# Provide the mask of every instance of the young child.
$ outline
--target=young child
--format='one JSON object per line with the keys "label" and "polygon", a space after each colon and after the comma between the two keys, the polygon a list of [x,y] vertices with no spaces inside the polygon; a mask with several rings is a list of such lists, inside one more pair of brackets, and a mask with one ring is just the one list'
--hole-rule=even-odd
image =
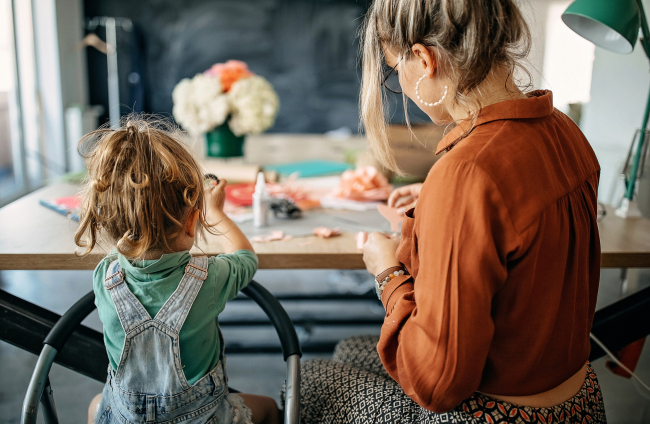
{"label": "young child", "polygon": [[[257,269],[257,258],[249,241],[241,231],[223,212],[226,181],[206,180],[197,163],[179,140],[180,133],[168,125],[131,117],[121,129],[100,129],[84,137],[80,143],[80,151],[87,160],[89,180],[84,189],[81,223],[75,237],[76,245],[87,248],[80,256],[87,255],[102,240],[117,246],[96,267],[93,278],[97,309],[103,325],[104,339],[110,361],[109,374],[103,393],[94,399],[89,409],[89,422],[104,423],[142,422],[199,423],[278,423],[282,418],[273,399],[261,396],[229,393],[223,352],[224,344],[218,324],[218,316],[227,302],[249,283]],[[189,252],[200,230],[221,236],[226,253],[215,257],[193,257]]]}

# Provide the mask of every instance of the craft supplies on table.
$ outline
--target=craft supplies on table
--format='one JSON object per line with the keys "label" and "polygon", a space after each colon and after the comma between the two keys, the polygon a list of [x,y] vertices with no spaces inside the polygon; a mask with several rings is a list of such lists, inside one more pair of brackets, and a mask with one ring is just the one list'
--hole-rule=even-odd
{"label": "craft supplies on table", "polygon": [[397,213],[397,208],[391,207],[383,203],[376,206],[380,214],[390,223],[391,227],[391,231],[395,232],[398,231],[401,224],[403,220],[404,214]]}
{"label": "craft supplies on table", "polygon": [[48,208],[77,222],[79,221],[81,202],[81,198],[75,194],[71,196],[68,196],[50,199],[40,199],[39,204]]}
{"label": "craft supplies on table", "polygon": [[241,164],[237,164],[229,163],[225,160],[211,159],[201,160],[200,164],[205,173],[211,173],[216,175],[221,179],[226,179],[229,183],[246,182],[254,182],[261,169],[259,165]]}
{"label": "craft supplies on table", "polygon": [[343,172],[338,186],[333,191],[333,196],[352,200],[363,201],[383,201],[387,199],[392,191],[393,185],[389,184],[387,178],[383,175],[373,166],[365,166]]}
{"label": "craft supplies on table", "polygon": [[266,184],[263,173],[259,172],[257,176],[257,180],[252,197],[253,201],[253,225],[258,228],[263,227],[267,225],[269,208],[269,196],[266,188]]}
{"label": "craft supplies on table", "polygon": [[364,211],[375,210],[381,202],[377,202],[361,201],[354,200],[331,196],[323,196],[320,200],[322,207],[331,209],[340,210],[360,211]]}
{"label": "craft supplies on table", "polygon": [[340,174],[347,170],[353,168],[353,165],[344,162],[340,162],[323,160],[307,160],[287,163],[268,165],[264,166],[265,171],[274,171],[283,176],[288,176],[296,173],[301,178],[336,174]]}
{"label": "craft supplies on table", "polygon": [[[39,200],[65,197],[78,193],[79,185],[56,182],[34,192],[0,209],[0,222],[6,222],[12,225],[0,225],[0,269],[6,270],[25,269],[43,269],[92,270],[108,251],[99,249],[83,259],[75,256],[74,232],[77,228],[77,223],[39,205]],[[316,237],[308,237],[285,241],[261,244],[255,246],[260,262],[259,269],[365,269],[361,252],[357,248],[357,232],[390,231],[390,224],[375,211],[350,212],[318,209],[304,212],[304,217],[297,220],[282,220],[271,218],[269,227],[265,229],[254,229],[251,222],[245,222],[240,226],[248,237],[270,233],[273,229],[283,230],[288,235],[310,234],[317,226],[338,227],[344,232],[341,236],[322,240]],[[602,268],[638,267],[650,267],[650,220],[625,220],[615,216],[612,208],[607,206],[607,216],[599,225],[599,233],[602,245]],[[218,237],[211,237],[208,242],[203,241],[191,252],[198,254],[216,255],[224,252]],[[107,250],[111,246],[102,246]]]}

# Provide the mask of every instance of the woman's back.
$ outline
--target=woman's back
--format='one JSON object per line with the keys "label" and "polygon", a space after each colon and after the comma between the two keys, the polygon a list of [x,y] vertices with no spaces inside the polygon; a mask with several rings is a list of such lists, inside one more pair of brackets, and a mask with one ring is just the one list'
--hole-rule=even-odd
{"label": "woman's back", "polygon": [[[392,205],[418,203],[404,218],[400,241],[372,232],[363,248],[365,267],[376,276],[376,290],[387,312],[376,349],[391,380],[386,380],[380,394],[371,393],[363,408],[355,400],[369,393],[366,373],[382,379],[377,371],[364,366],[374,353],[355,339],[341,343],[350,353],[339,363],[317,364],[302,375],[318,383],[329,377],[337,386],[326,395],[313,395],[311,416],[329,418],[322,406],[333,404],[344,387],[353,393],[344,405],[361,418],[380,410],[414,422],[478,422],[525,421],[560,422],[605,421],[604,408],[597,380],[588,363],[590,329],[598,284],[600,256],[596,214],[598,163],[589,145],[575,125],[553,109],[551,93],[539,92],[524,95],[519,77],[531,45],[531,32],[515,0],[374,0],[364,22],[363,79],[360,102],[365,132],[380,162],[387,168],[400,172],[390,148],[383,89],[409,97],[436,125],[458,124],[438,146],[450,152],[435,164],[421,187],[394,192],[389,200]],[[391,75],[397,73],[400,87],[388,82]]]}
{"label": "woman's back", "polygon": [[422,404],[434,410],[448,410],[477,390],[497,395],[531,395],[549,390],[561,384],[584,366],[589,355],[589,335],[599,281],[600,250],[596,222],[596,194],[598,179],[598,163],[586,140],[570,120],[553,109],[551,93],[538,92],[528,99],[505,101],[486,107],[473,130],[466,138],[458,139],[464,131],[460,125],[441,141],[439,149],[451,149],[432,169],[422,189],[413,218],[405,217],[402,241],[397,251],[398,260],[405,264],[415,282],[406,282],[384,298],[387,314],[378,350],[389,373]]}
{"label": "woman's back", "polygon": [[502,243],[506,263],[507,277],[493,297],[491,316],[494,323],[494,331],[479,390],[492,394],[515,395],[530,395],[553,389],[584,366],[590,351],[589,334],[595,309],[600,273],[600,247],[596,217],[599,166],[593,150],[576,125],[565,115],[553,109],[551,92],[538,93],[536,98],[508,101],[488,107],[479,119],[483,124],[475,128],[470,136],[450,151],[448,159],[470,158],[487,173],[500,193],[512,231],[505,233],[510,240],[494,240]]}

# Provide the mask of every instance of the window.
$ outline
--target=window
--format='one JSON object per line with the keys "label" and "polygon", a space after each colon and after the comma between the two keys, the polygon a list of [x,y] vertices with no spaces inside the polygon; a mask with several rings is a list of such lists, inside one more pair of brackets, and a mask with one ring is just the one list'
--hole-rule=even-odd
{"label": "window", "polygon": [[0,205],[3,205],[41,186],[44,178],[44,170],[41,163],[42,141],[40,133],[33,24],[31,2],[23,1],[0,0]]}

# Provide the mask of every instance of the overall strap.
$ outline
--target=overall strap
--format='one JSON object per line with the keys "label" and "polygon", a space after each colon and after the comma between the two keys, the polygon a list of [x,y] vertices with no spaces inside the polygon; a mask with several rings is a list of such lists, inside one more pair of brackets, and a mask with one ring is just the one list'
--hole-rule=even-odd
{"label": "overall strap", "polygon": [[177,288],[165,303],[156,316],[154,320],[162,322],[175,331],[179,332],[185,320],[204,281],[207,277],[208,261],[208,257],[193,257],[185,268],[185,272]]}
{"label": "overall strap", "polygon": [[121,325],[126,333],[141,323],[151,319],[149,314],[131,291],[125,283],[124,273],[117,259],[109,265],[104,282],[104,286],[110,293],[118,315]]}

